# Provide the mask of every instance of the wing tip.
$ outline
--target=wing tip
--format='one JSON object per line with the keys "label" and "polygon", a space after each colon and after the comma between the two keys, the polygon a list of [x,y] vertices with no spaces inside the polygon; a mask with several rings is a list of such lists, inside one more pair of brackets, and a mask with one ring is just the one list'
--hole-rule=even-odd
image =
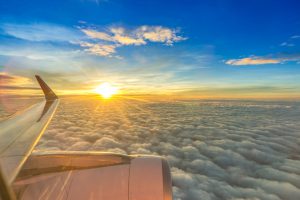
{"label": "wing tip", "polygon": [[44,95],[47,101],[52,101],[58,99],[57,95],[52,91],[52,90],[39,75],[35,75],[36,78],[40,86],[44,93]]}

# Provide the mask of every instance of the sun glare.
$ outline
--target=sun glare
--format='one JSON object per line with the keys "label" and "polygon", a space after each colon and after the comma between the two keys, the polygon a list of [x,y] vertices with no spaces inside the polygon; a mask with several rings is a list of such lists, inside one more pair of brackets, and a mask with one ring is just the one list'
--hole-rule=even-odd
{"label": "sun glare", "polygon": [[105,82],[98,86],[95,90],[96,93],[100,94],[103,98],[107,99],[110,98],[110,97],[118,92],[118,88],[113,86],[109,83]]}

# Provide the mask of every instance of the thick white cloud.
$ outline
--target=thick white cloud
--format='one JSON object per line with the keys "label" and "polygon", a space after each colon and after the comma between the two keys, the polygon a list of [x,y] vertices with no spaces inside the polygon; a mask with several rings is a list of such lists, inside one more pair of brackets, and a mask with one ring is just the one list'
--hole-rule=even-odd
{"label": "thick white cloud", "polygon": [[209,101],[143,101],[128,99],[123,99],[106,102],[97,99],[96,98],[63,98],[56,114],[48,129],[37,146],[36,150],[90,150],[107,151],[130,154],[141,154],[160,155],[166,157],[172,168],[174,199],[188,200],[209,199],[214,200],[237,199],[298,200],[300,195],[300,139],[300,124],[299,120],[300,110],[300,104],[289,102],[271,102],[219,101],[215,102]]}

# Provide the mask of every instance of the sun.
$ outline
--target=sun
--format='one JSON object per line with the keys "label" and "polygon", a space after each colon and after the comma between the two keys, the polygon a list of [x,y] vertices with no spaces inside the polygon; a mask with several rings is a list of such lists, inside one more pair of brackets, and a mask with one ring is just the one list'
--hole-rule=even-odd
{"label": "sun", "polygon": [[110,83],[106,82],[98,86],[95,90],[96,93],[100,94],[103,98],[107,99],[111,97],[112,95],[117,94],[118,90],[118,88],[111,85]]}

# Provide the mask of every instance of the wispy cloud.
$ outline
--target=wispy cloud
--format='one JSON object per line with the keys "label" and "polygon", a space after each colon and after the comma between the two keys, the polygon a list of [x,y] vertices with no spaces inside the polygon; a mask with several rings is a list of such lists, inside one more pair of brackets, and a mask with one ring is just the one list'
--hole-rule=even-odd
{"label": "wispy cloud", "polygon": [[81,29],[81,31],[85,33],[88,36],[92,38],[97,39],[108,41],[112,41],[114,40],[112,36],[108,34],[103,32],[99,32],[94,30],[88,29]]}
{"label": "wispy cloud", "polygon": [[[292,53],[288,51],[284,52],[286,53],[269,54],[271,55],[263,56],[257,56],[253,55],[248,57],[234,59],[230,59],[224,62],[227,64],[230,65],[242,66],[243,65],[257,65],[276,64],[283,63],[293,61],[299,63],[300,59],[300,53]],[[280,46],[283,47],[287,47],[292,48],[296,46],[297,46],[297,41],[299,37],[300,39],[300,35],[294,35],[290,37],[286,40],[287,41],[281,43]]]}
{"label": "wispy cloud", "polygon": [[296,39],[300,38],[300,35],[295,35],[290,38],[292,39]]}
{"label": "wispy cloud", "polygon": [[291,47],[295,46],[295,44],[286,42],[284,42],[279,45],[281,46]]}
{"label": "wispy cloud", "polygon": [[233,65],[255,65],[272,64],[277,64],[281,62],[281,60],[277,59],[257,58],[259,57],[245,57],[247,58],[235,59],[231,59],[226,61],[226,64]]}
{"label": "wispy cloud", "polygon": [[273,64],[277,64],[292,61],[299,62],[300,60],[300,54],[288,54],[284,55],[279,55],[271,57],[269,56],[263,56],[259,57],[257,56],[253,56],[237,59],[230,59],[225,62],[226,64],[231,65],[241,66],[244,65],[258,65]]}
{"label": "wispy cloud", "polygon": [[[124,46],[135,45],[133,46],[145,45],[149,42],[156,42],[163,43],[170,46],[177,42],[182,41],[187,39],[187,38],[177,35],[180,31],[160,26],[141,26],[134,29],[128,30],[123,27],[112,27],[105,31],[98,31],[94,29],[88,28],[81,28],[80,30],[85,34],[94,41],[86,43],[85,42],[80,46],[87,47],[87,51],[93,54],[101,56],[110,56],[117,51],[114,50],[119,47]],[[105,44],[101,43],[105,42]]]}
{"label": "wispy cloud", "polygon": [[16,38],[24,40],[40,42],[45,41],[60,41],[58,42],[77,40],[80,38],[80,32],[75,29],[71,29],[61,26],[53,24],[42,23],[20,24],[7,23],[5,24],[0,24],[0,28],[2,29],[5,34],[12,36]]}
{"label": "wispy cloud", "polygon": [[89,2],[96,3],[98,5],[101,3],[110,1],[108,0],[82,0],[80,1]]}
{"label": "wispy cloud", "polygon": [[[12,75],[5,72],[0,72],[0,88],[2,89],[6,89],[19,88],[21,86],[26,86],[31,84],[31,80],[25,77]],[[24,87],[27,88],[28,90],[28,87]]]}
{"label": "wispy cloud", "polygon": [[24,58],[36,61],[40,60],[41,61],[43,60],[48,62],[56,60],[67,59],[67,58],[71,59],[75,57],[77,57],[81,54],[80,50],[76,49],[68,48],[61,48],[58,46],[36,44],[25,45],[12,43],[12,44],[5,45],[7,44],[0,44],[0,55],[5,56],[12,58]]}
{"label": "wispy cloud", "polygon": [[80,44],[81,46],[86,48],[85,50],[88,52],[92,54],[103,56],[109,56],[117,51],[114,49],[117,47],[114,45],[109,45],[97,44],[86,42],[81,42]]}
{"label": "wispy cloud", "polygon": [[0,85],[0,89],[7,90],[40,90],[40,88],[36,87],[29,87],[15,86],[8,86]]}
{"label": "wispy cloud", "polygon": [[300,35],[294,35],[290,37],[290,39],[289,37],[287,41],[281,43],[280,46],[285,47],[292,47],[297,46],[295,45],[299,42],[296,40],[300,38]]}

